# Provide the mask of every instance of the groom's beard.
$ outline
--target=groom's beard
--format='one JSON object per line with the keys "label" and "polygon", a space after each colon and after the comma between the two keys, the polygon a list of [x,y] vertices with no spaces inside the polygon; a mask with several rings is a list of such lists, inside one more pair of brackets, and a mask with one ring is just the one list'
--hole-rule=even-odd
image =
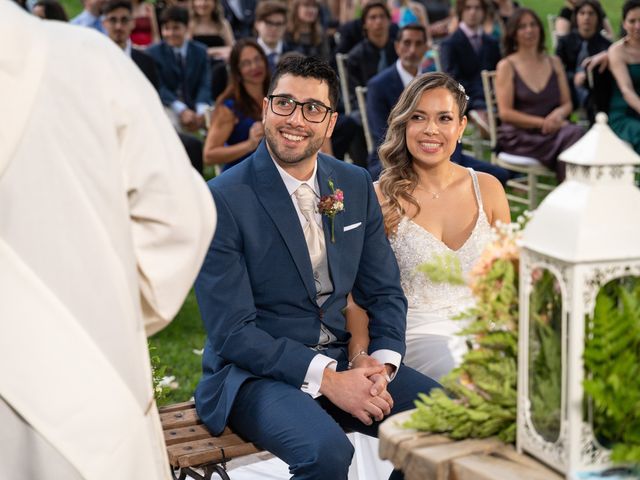
{"label": "groom's beard", "polygon": [[309,137],[307,139],[308,145],[301,153],[289,152],[284,148],[280,148],[278,138],[281,132],[277,131],[273,131],[270,127],[265,126],[265,136],[266,142],[272,155],[278,161],[283,164],[294,165],[317,154],[324,142],[325,136],[320,137],[311,132]]}

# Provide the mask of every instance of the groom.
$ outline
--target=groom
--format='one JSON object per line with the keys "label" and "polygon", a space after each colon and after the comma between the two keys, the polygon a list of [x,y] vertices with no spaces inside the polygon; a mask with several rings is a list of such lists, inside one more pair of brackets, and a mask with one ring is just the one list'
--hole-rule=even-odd
{"label": "groom", "polygon": [[[343,427],[375,436],[382,417],[411,408],[418,392],[428,392],[437,383],[400,363],[405,350],[406,301],[400,286],[398,267],[384,231],[380,208],[367,171],[317,153],[326,138],[330,137],[337,119],[338,81],[331,67],[317,59],[295,57],[284,60],[274,74],[267,97],[263,101],[263,121],[266,139],[252,156],[209,183],[218,211],[218,228],[196,284],[196,293],[208,337],[203,360],[203,375],[195,395],[198,413],[213,433],[220,433],[228,423],[236,432],[287,462],[294,479],[346,479],[354,449],[343,431]],[[348,369],[347,346],[349,339],[343,313],[348,293],[369,313],[370,357],[366,367]],[[344,194],[342,210],[337,196],[332,197],[334,215],[316,211],[321,196],[331,195],[334,188]],[[368,353],[360,352],[358,361]]]}

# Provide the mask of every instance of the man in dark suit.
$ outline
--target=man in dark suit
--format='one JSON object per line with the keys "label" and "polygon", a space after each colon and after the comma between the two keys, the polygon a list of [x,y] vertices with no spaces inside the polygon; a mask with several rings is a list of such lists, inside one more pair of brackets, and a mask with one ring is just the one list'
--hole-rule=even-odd
{"label": "man in dark suit", "polygon": [[130,0],[110,0],[104,4],[101,17],[104,30],[111,40],[115,43],[134,61],[157,91],[159,87],[159,81],[156,67],[152,58],[142,51],[133,47],[130,40],[130,35],[134,28],[135,24],[133,17],[133,9]]}
{"label": "man in dark suit", "polygon": [[484,33],[482,25],[488,9],[488,0],[457,0],[456,11],[459,21],[459,28],[441,43],[440,56],[443,70],[463,85],[469,98],[468,112],[470,119],[480,127],[484,132],[488,133],[488,123],[481,76],[481,70],[495,70],[497,64],[501,57],[500,49],[497,41],[492,37]]}
{"label": "man in dark suit", "polygon": [[[427,38],[426,31],[423,26],[416,24],[410,24],[403,27],[399,32],[395,45],[398,58],[396,63],[372,78],[367,85],[367,116],[372,137],[377,147],[383,142],[388,123],[388,117],[405,87],[420,73],[419,68],[427,48]],[[459,144],[450,160],[466,167],[471,167],[476,170],[492,174],[501,181],[504,185],[509,177],[508,171],[502,168],[463,154]],[[374,180],[379,177],[382,167],[376,148],[368,157],[368,168],[371,175]]]}
{"label": "man in dark suit", "polygon": [[[160,85],[154,59],[142,51],[131,46],[130,35],[135,25],[132,5],[129,0],[110,0],[105,3],[102,12],[102,20],[104,29],[109,38],[121,48],[134,62],[158,92]],[[181,141],[194,168],[201,172],[203,167],[202,152],[203,145],[201,140],[192,135],[178,132]]]}
{"label": "man in dark suit", "polygon": [[[398,266],[385,234],[381,212],[370,177],[365,170],[318,153],[325,139],[331,136],[337,119],[338,81],[332,67],[316,58],[292,57],[281,61],[262,106],[265,139],[251,157],[209,182],[218,210],[218,228],[196,284],[196,294],[208,337],[203,358],[203,375],[195,394],[197,412],[213,433],[220,433],[227,423],[244,438],[264,447],[289,464],[294,479],[346,479],[354,449],[342,428],[376,436],[379,423],[386,415],[409,409],[417,392],[429,392],[437,383],[400,363],[405,350],[406,301],[400,285]],[[349,292],[369,312],[369,349],[348,357],[349,336],[343,312]]]}
{"label": "man in dark suit", "polygon": [[161,26],[163,41],[149,48],[148,52],[153,58],[159,72],[160,86],[159,91],[161,99],[177,128],[192,131],[198,130],[204,126],[204,114],[212,102],[211,95],[211,75],[207,53],[205,46],[187,39],[189,16],[188,10],[178,6],[170,6],[161,13]]}
{"label": "man in dark suit", "polygon": [[225,17],[230,23],[236,39],[253,36],[254,15],[257,5],[257,0],[221,0],[223,6]]}
{"label": "man in dark suit", "polygon": [[379,1],[373,1],[366,4],[363,10],[362,17],[365,38],[352,49],[349,53],[346,66],[348,77],[348,81],[352,110],[358,110],[355,92],[356,86],[365,86],[372,77],[394,63],[398,59],[393,40],[389,35],[389,26],[391,22],[391,16],[385,2]]}
{"label": "man in dark suit", "polygon": [[612,84],[612,79],[610,70],[597,68],[592,70],[593,85],[589,85],[587,78],[587,66],[595,56],[607,51],[612,42],[600,33],[603,28],[605,18],[603,9],[597,0],[581,0],[575,5],[574,16],[576,28],[566,35],[559,37],[556,52],[565,67],[567,78],[571,91],[574,108],[585,108],[592,123],[595,118],[595,113],[608,110]]}
{"label": "man in dark suit", "polygon": [[276,66],[282,55],[292,50],[292,46],[284,40],[287,23],[287,5],[277,0],[262,0],[258,5],[255,14],[255,23],[254,27],[257,34],[256,40],[267,56],[270,73],[273,74]]}

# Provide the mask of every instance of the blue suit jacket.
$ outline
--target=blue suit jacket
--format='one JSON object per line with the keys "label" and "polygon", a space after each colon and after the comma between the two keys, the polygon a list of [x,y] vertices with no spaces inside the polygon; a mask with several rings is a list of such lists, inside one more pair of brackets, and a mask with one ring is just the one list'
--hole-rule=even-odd
{"label": "blue suit jacket", "polygon": [[462,29],[458,29],[440,44],[440,56],[443,70],[463,85],[469,98],[469,109],[486,109],[480,71],[485,70],[495,70],[497,64],[501,57],[501,53],[498,42],[492,37],[486,34],[482,34],[482,46],[477,54]]}
{"label": "blue suit jacket", "polygon": [[[315,302],[316,292],[312,268],[302,228],[292,201],[263,141],[253,155],[209,183],[218,211],[218,226],[204,264],[196,282],[196,294],[208,336],[203,359],[203,375],[195,393],[197,412],[213,433],[223,430],[238,390],[244,381],[253,377],[266,377],[300,388],[312,359],[318,353],[308,348],[318,343],[321,320],[337,338],[336,348],[325,351],[339,362],[339,368],[346,367],[346,344],[349,338],[343,313],[348,293],[352,292],[356,301],[370,312],[370,351],[389,349],[404,355],[405,345],[406,300],[400,286],[398,265],[384,232],[381,212],[369,175],[362,169],[320,154],[318,158],[317,177],[322,196],[329,194],[329,179],[344,192],[344,211],[335,216],[335,242],[331,242],[331,221],[323,215],[327,255],[334,291],[321,307]],[[345,232],[344,226],[354,227]]]}
{"label": "blue suit jacket", "polygon": [[374,179],[378,178],[382,167],[377,153],[377,149],[383,142],[386,133],[388,116],[404,89],[404,87],[395,63],[370,79],[367,85],[366,108],[372,138],[376,148],[368,157],[368,168],[371,175]]}
{"label": "blue suit jacket", "polygon": [[194,110],[197,103],[211,104],[211,74],[206,47],[198,42],[188,41],[185,63],[186,76],[190,102],[186,102],[184,98],[179,98],[176,93],[181,86],[182,80],[180,74],[180,68],[177,62],[173,49],[163,41],[151,47],[146,51],[155,61],[159,75],[159,94],[163,104],[169,106],[174,100],[181,100]]}

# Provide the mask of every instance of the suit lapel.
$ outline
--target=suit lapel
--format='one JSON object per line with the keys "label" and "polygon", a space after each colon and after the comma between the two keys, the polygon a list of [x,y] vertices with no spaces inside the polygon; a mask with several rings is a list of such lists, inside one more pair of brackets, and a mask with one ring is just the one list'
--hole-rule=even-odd
{"label": "suit lapel", "polygon": [[292,257],[310,298],[315,300],[316,292],[314,277],[307,246],[297,213],[286,188],[277,170],[263,141],[258,148],[253,158],[255,175],[256,195],[262,204],[278,230]]}
{"label": "suit lapel", "polygon": [[[334,217],[333,223],[334,235],[334,242],[332,242],[332,220],[327,216],[322,214],[323,229],[324,233],[328,264],[334,292],[338,291],[338,283],[341,277],[340,270],[341,263],[340,258],[344,225],[343,214],[339,213]],[[321,154],[318,154],[318,162],[317,177],[321,196],[329,195],[333,193],[329,186],[329,180],[332,180],[336,189],[341,189],[339,181],[335,176],[331,167]]]}

